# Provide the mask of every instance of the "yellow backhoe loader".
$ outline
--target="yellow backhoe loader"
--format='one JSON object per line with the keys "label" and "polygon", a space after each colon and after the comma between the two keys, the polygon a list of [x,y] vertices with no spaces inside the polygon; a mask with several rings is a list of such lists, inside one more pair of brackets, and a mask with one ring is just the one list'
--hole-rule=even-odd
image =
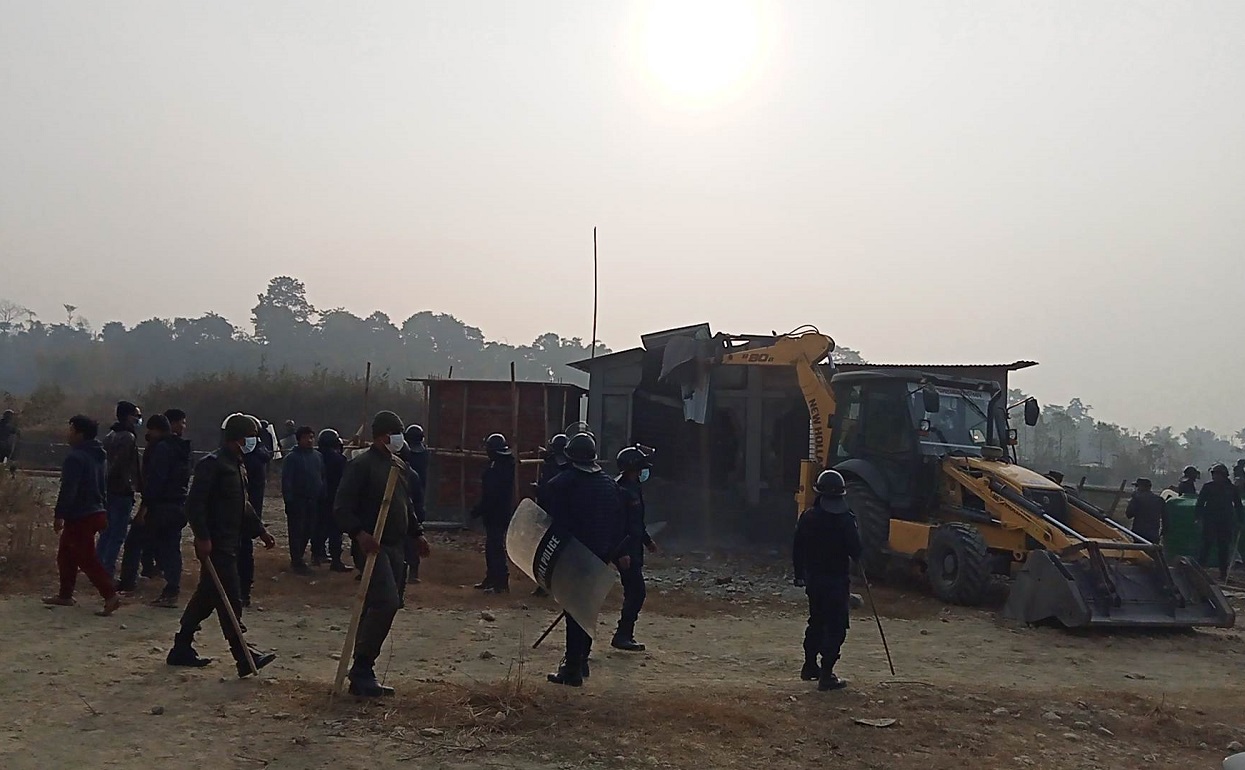
{"label": "yellow backhoe loader", "polygon": [[[720,335],[713,340],[706,364],[794,367],[810,414],[810,458],[802,462],[796,503],[801,511],[813,504],[812,482],[825,467],[839,470],[847,479],[849,501],[857,516],[864,546],[866,566],[877,575],[905,560],[923,569],[934,593],[946,602],[969,605],[981,603],[992,575],[1014,577],[1003,615],[1029,623],[1056,622],[1067,627],[1129,626],[1152,627],[1232,626],[1236,616],[1223,595],[1199,566],[1184,557],[1169,565],[1159,545],[1145,541],[1060,485],[1016,463],[1003,447],[1015,445],[1002,390],[996,382],[953,378],[920,371],[866,370],[835,374],[828,380],[822,368],[835,347],[832,339],[807,326],[764,345]],[[1037,403],[1024,402],[1025,421],[1032,426],[1039,418]]]}

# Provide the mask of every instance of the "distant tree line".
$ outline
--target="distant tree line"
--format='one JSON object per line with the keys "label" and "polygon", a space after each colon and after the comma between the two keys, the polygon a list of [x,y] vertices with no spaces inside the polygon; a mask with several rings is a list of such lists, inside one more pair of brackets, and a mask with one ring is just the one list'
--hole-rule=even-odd
{"label": "distant tree line", "polygon": [[[1231,466],[1245,454],[1245,428],[1226,438],[1197,425],[1180,431],[1169,426],[1155,426],[1145,431],[1134,430],[1093,418],[1091,406],[1074,397],[1067,405],[1043,404],[1039,424],[1031,428],[1024,425],[1017,409],[1013,414],[1012,426],[1018,428],[1018,455],[1023,464],[1041,471],[1056,470],[1066,474],[1068,481],[1075,483],[1083,476],[1089,483],[1114,485],[1123,480],[1144,476],[1152,478],[1158,488],[1174,483],[1181,470],[1189,464],[1199,468],[1206,479],[1209,465],[1219,461]],[[1009,392],[1009,403],[1017,405],[1029,396],[1018,390]]]}
{"label": "distant tree line", "polygon": [[486,339],[481,331],[450,315],[421,310],[398,325],[378,310],[364,319],[340,308],[316,309],[307,299],[303,282],[283,275],[272,279],[252,311],[252,329],[240,328],[214,312],[195,318],[152,318],[129,328],[114,320],[97,329],[67,304],[65,319],[50,323],[15,302],[0,299],[0,391],[26,396],[41,385],[55,385],[68,392],[131,391],[158,381],[177,381],[196,374],[290,370],[359,373],[369,360],[375,373],[397,378],[453,375],[457,378],[507,378],[513,361],[519,379],[539,381],[582,381],[583,375],[565,364],[591,356],[592,346],[581,339],[546,333],[527,345],[515,346]]}

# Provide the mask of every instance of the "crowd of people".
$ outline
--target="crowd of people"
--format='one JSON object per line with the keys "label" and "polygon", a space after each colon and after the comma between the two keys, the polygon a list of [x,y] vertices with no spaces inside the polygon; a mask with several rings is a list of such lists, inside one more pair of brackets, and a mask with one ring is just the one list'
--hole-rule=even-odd
{"label": "crowd of people", "polygon": [[[115,421],[103,437],[95,419],[79,414],[68,420],[66,439],[70,449],[64,461],[55,512],[58,547],[59,592],[43,599],[48,605],[73,606],[78,573],[85,574],[104,602],[99,614],[112,615],[136,588],[139,575],[164,578],[164,586],[153,606],[180,607],[183,536],[188,526],[200,568],[199,582],[185,606],[167,661],[170,666],[201,667],[212,663],[193,648],[196,634],[215,611],[241,678],[255,673],[275,660],[275,654],[245,645],[243,615],[252,598],[255,540],[272,550],[277,542],[264,523],[265,492],[270,465],[278,455],[291,571],[304,575],[325,564],[334,572],[361,571],[368,555],[377,557],[366,595],[349,677],[351,692],[364,698],[390,694],[376,679],[374,665],[410,583],[419,583],[420,564],[431,552],[423,531],[429,451],[424,430],[385,410],[374,415],[371,440],[347,457],[345,443],[336,431],[286,423],[281,441],[267,423],[244,413],[231,414],[221,425],[219,447],[193,463],[185,411],[173,408],[145,420],[138,404],[118,402]],[[642,487],[653,467],[653,450],[641,446],[627,447],[616,458],[619,474],[610,477],[599,464],[595,437],[578,423],[573,435],[559,434],[548,441],[533,494],[554,522],[619,571],[625,602],[611,645],[626,652],[646,649],[635,638],[635,626],[646,597],[642,556],[658,547],[646,528]],[[483,441],[487,458],[479,498],[470,515],[483,521],[485,533],[485,577],[474,588],[497,595],[510,590],[506,537],[514,507],[517,460],[505,436],[496,432]],[[590,634],[567,616],[567,655],[549,681],[579,687],[588,673]],[[392,470],[399,471],[383,528],[378,525]],[[345,561],[347,536],[353,566]]]}

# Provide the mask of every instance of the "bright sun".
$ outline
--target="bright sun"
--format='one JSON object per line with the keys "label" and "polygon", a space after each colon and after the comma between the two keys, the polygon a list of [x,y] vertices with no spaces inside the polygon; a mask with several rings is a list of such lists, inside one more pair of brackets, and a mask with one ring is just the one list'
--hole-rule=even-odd
{"label": "bright sun", "polygon": [[640,40],[644,68],[655,84],[684,106],[704,106],[728,100],[739,93],[758,74],[768,54],[770,30],[763,3],[758,0],[653,0],[647,4],[641,19]]}

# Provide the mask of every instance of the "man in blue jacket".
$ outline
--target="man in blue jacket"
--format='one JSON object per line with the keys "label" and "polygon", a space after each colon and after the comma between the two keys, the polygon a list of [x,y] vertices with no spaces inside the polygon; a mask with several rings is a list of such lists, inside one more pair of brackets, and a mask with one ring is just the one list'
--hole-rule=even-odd
{"label": "man in blue jacket", "polygon": [[71,450],[63,464],[59,493],[55,507],[55,531],[60,534],[57,561],[60,580],[59,594],[42,599],[45,604],[56,606],[71,606],[76,603],[73,597],[78,571],[85,573],[105,601],[101,615],[109,616],[120,606],[120,598],[105,567],[99,560],[94,541],[95,535],[107,526],[106,499],[106,452],[98,438],[98,423],[86,416],[78,415],[70,419],[66,438]]}
{"label": "man in blue jacket", "polygon": [[295,432],[296,446],[282,461],[282,491],[287,518],[291,568],[296,574],[307,575],[312,573],[303,560],[319,515],[319,504],[325,490],[324,477],[324,464],[320,454],[314,450],[315,432],[311,427],[301,426]]}

